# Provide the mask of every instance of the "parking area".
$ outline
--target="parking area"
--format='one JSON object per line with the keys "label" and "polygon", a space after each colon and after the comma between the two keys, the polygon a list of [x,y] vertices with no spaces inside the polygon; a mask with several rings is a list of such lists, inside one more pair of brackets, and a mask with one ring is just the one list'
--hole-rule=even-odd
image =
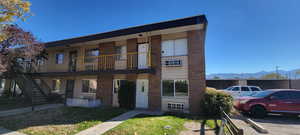
{"label": "parking area", "polygon": [[296,118],[283,116],[279,115],[271,115],[261,119],[251,119],[261,125],[269,131],[269,134],[267,135],[300,135],[300,117]]}

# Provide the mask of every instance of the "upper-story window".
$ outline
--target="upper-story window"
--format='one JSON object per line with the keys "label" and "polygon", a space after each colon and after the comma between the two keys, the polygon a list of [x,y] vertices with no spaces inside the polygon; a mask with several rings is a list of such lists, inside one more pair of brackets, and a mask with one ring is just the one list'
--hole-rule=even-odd
{"label": "upper-story window", "polygon": [[127,52],[126,47],[127,46],[123,45],[121,46],[116,46],[116,51],[117,55],[116,60],[122,60],[126,59],[126,50]]}
{"label": "upper-story window", "polygon": [[64,56],[64,54],[62,53],[57,53],[56,56],[56,64],[63,64]]}
{"label": "upper-story window", "polygon": [[162,42],[162,56],[180,56],[187,55],[187,39],[177,39],[175,40],[167,40]]}
{"label": "upper-story window", "polygon": [[86,49],[85,52],[85,59],[84,60],[86,63],[90,63],[97,62],[97,59],[99,59],[95,56],[99,56],[100,53],[98,48],[94,48],[90,49]]}

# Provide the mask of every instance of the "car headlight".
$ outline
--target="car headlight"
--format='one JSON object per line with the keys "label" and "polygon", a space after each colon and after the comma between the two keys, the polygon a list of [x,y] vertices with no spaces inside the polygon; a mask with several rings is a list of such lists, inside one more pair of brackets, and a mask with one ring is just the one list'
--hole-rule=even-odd
{"label": "car headlight", "polygon": [[240,103],[243,104],[247,103],[249,100],[247,99],[243,100],[241,100]]}

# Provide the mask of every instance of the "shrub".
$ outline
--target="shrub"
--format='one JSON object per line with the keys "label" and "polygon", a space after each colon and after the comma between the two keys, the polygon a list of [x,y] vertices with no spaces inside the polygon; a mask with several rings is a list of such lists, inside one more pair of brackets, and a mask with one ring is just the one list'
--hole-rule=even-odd
{"label": "shrub", "polygon": [[135,105],[135,91],[136,87],[135,82],[125,81],[120,87],[120,89],[118,93],[118,98],[120,107],[123,108],[130,109],[134,109]]}
{"label": "shrub", "polygon": [[226,113],[230,113],[233,106],[233,100],[232,96],[224,92],[215,90],[216,89],[211,88],[207,88],[205,93],[200,103],[201,107],[201,112],[205,117],[216,118],[220,118],[222,114],[221,107]]}

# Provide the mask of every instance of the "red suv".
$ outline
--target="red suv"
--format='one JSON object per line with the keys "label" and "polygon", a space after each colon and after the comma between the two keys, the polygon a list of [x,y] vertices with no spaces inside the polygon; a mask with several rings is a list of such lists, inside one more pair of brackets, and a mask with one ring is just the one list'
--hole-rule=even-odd
{"label": "red suv", "polygon": [[234,104],[235,108],[242,112],[247,113],[255,117],[263,117],[268,113],[272,113],[291,114],[297,116],[300,114],[300,90],[292,90],[288,89],[290,90],[266,90],[247,97],[243,97],[237,98],[234,102]]}

